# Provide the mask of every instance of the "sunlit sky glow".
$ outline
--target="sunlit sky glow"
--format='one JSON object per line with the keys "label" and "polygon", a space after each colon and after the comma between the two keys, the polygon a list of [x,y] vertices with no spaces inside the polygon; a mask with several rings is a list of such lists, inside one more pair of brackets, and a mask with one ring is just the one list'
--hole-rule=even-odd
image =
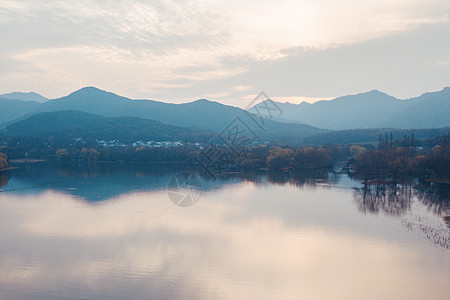
{"label": "sunlit sky glow", "polygon": [[188,1],[154,0],[104,0],[100,1],[2,0],[0,4],[0,93],[15,91],[34,91],[50,98],[63,96],[83,86],[92,85],[129,97],[181,102],[204,98],[241,106],[242,102],[263,90],[270,96],[286,101],[297,102],[302,99],[326,98],[378,89],[400,98],[413,97],[427,91],[439,90],[450,84],[450,2],[446,0],[358,0],[248,1],[238,0],[220,1],[210,0]]}

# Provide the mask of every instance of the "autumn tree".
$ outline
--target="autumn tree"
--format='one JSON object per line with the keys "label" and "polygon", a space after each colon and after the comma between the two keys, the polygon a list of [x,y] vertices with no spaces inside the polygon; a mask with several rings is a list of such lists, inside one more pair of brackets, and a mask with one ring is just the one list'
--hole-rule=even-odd
{"label": "autumn tree", "polygon": [[80,153],[81,157],[83,160],[92,161],[97,161],[100,156],[100,152],[95,149],[91,148],[83,148]]}
{"label": "autumn tree", "polygon": [[283,168],[291,166],[293,157],[294,151],[290,149],[283,149],[278,147],[276,148],[271,150],[267,158],[267,167],[274,170],[280,170]]}
{"label": "autumn tree", "polygon": [[329,156],[326,150],[322,148],[317,149],[312,147],[308,147],[302,148],[296,150],[293,156],[292,163],[293,167],[299,170],[302,169],[319,169],[327,167],[329,164]]}
{"label": "autumn tree", "polygon": [[58,149],[56,152],[56,156],[59,161],[64,161],[68,160],[69,156],[69,154],[67,150],[65,149]]}

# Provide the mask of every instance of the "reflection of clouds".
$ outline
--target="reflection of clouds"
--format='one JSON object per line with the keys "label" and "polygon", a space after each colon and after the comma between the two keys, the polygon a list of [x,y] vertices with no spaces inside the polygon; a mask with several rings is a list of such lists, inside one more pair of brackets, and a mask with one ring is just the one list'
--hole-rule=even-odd
{"label": "reflection of clouds", "polygon": [[[81,165],[65,164],[54,165],[46,164],[17,170],[12,178],[12,185],[4,190],[20,190],[24,193],[34,193],[38,190],[43,191],[47,189],[57,190],[70,193],[87,201],[102,201],[138,191],[145,191],[166,189],[168,183],[175,173],[182,172],[194,172],[198,170],[189,165],[175,168],[167,165],[148,165],[94,164]],[[291,174],[285,173],[261,173],[227,174],[213,181],[210,176],[203,174],[198,174],[203,190],[213,190],[241,182],[245,180],[261,186],[269,182],[273,184],[295,186],[301,189],[309,188],[314,189],[318,186],[326,186],[337,182],[325,171],[312,171],[308,172]]]}
{"label": "reflection of clouds", "polygon": [[[274,188],[273,194],[266,188],[249,182],[205,193],[198,207],[179,209],[172,206],[164,191],[130,194],[98,204],[89,204],[67,194],[50,191],[37,195],[20,197],[12,195],[0,198],[0,225],[5,233],[0,239],[0,290],[13,294],[23,288],[27,292],[39,295],[67,296],[67,292],[84,297],[100,296],[123,298],[202,298],[255,299],[272,298],[276,299],[321,298],[367,298],[367,290],[373,298],[424,298],[431,294],[443,299],[450,295],[448,268],[450,264],[450,258],[443,249],[418,247],[412,251],[400,243],[358,234],[349,229],[335,230],[324,227],[318,217],[313,224],[305,223],[304,215],[319,214],[329,202],[351,194],[346,191],[321,190],[322,194],[309,190],[303,191],[292,185]],[[322,196],[311,201],[320,204],[298,214],[298,219],[286,221],[280,211],[301,209],[293,205],[299,202],[306,202],[305,210],[310,204],[309,199],[313,194]],[[262,208],[269,198],[280,209],[276,214]],[[443,258],[438,262],[425,259],[429,255]],[[282,199],[273,196],[282,191]],[[336,219],[343,213],[335,210]],[[383,287],[373,291],[373,286]]]}

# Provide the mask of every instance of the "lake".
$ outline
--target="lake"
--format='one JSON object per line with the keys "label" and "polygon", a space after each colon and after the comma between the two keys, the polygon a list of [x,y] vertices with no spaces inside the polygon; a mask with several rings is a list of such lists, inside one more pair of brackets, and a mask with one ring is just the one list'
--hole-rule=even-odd
{"label": "lake", "polygon": [[134,165],[59,166],[41,163],[21,166],[16,170],[0,175],[0,299],[244,299],[450,299],[450,225],[444,218],[448,212],[448,187],[422,186],[413,180],[393,190],[379,186],[366,186],[344,174],[319,173],[313,174],[229,174],[213,178],[203,177],[190,170],[164,166]]}

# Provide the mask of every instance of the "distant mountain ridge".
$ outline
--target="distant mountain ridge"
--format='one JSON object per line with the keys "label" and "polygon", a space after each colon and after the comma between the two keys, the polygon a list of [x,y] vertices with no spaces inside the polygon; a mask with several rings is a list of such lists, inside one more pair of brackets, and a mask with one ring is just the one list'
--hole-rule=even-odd
{"label": "distant mountain ridge", "polygon": [[[172,141],[209,143],[223,143],[218,136],[212,132],[200,131],[161,123],[156,121],[135,117],[106,117],[74,110],[38,113],[6,126],[0,134],[10,137],[22,138],[29,137],[46,140],[50,137],[56,138],[60,141],[70,142],[75,138],[102,140],[108,141],[115,140],[128,144],[139,141]],[[405,135],[410,136],[414,133],[416,139],[421,139],[440,136],[448,136],[450,132],[450,127],[433,129],[396,129],[388,128],[347,130],[323,132],[312,134],[299,138],[297,145],[314,146],[328,144],[377,143],[380,135],[384,137],[392,132],[394,139],[401,139]],[[285,142],[289,145],[293,143]]]}
{"label": "distant mountain ridge", "polygon": [[[297,105],[288,103],[275,103],[283,113],[277,118],[263,118],[264,126],[258,125],[258,117],[242,109],[203,99],[188,103],[174,104],[150,100],[134,100],[92,87],[85,87],[61,98],[49,100],[43,103],[10,99],[0,99],[0,127],[5,127],[30,118],[36,114],[63,111],[77,111],[109,118],[139,118],[198,132],[208,132],[217,135],[224,131],[234,121],[240,122],[249,129],[251,133],[257,136],[257,140],[261,142],[267,141],[282,144],[300,144],[307,137],[320,135],[335,130],[362,128],[395,128],[400,129],[423,128],[441,128],[450,126],[450,87],[438,92],[430,93],[407,100],[400,100],[376,90],[360,94],[341,97],[328,101],[319,101],[313,104],[303,103]],[[320,140],[327,136],[321,135]]]}
{"label": "distant mountain ridge", "polygon": [[445,127],[443,128],[419,129],[406,129],[384,128],[362,129],[357,129],[334,131],[308,136],[302,141],[306,145],[342,144],[350,144],[371,143],[378,144],[380,134],[383,138],[387,135],[390,136],[391,132],[394,140],[401,140],[405,135],[410,137],[414,134],[415,139],[419,139],[432,138],[440,136],[450,136],[450,127]]}
{"label": "distant mountain ridge", "polygon": [[5,132],[8,136],[17,137],[33,137],[46,139],[51,136],[59,138],[76,138],[80,137],[86,139],[90,138],[100,140],[119,140],[125,143],[135,142],[140,140],[149,141],[178,141],[204,142],[211,138],[212,134],[208,133],[196,132],[189,129],[165,124],[151,120],[134,117],[105,117],[84,112],[72,110],[68,111],[46,112],[33,115],[28,118],[6,126]]}
{"label": "distant mountain ridge", "polygon": [[[219,134],[223,131],[237,118],[247,126],[251,135],[255,135],[258,141],[267,141],[281,143],[299,143],[304,137],[326,131],[306,125],[281,123],[266,118],[264,129],[257,125],[252,117],[242,109],[203,99],[183,104],[173,104],[149,100],[134,100],[92,87],[86,87],[74,92],[67,96],[57,99],[50,100],[41,104],[16,100],[16,102],[7,104],[0,101],[0,121],[4,122],[3,127],[24,119],[36,113],[74,110],[106,117],[136,117],[156,121],[164,124],[186,128],[196,131]],[[5,109],[9,109],[7,115],[1,112],[2,104]],[[17,111],[13,106],[21,108]]]}
{"label": "distant mountain ridge", "polygon": [[291,122],[296,122],[321,128],[325,128],[335,130],[342,130],[364,128],[401,128],[405,129],[422,128],[437,128],[450,126],[450,88],[447,87],[438,92],[426,93],[418,97],[405,100],[401,100],[376,90],[360,94],[345,96],[326,101],[324,100],[316,102],[312,104],[304,102],[297,105],[289,103],[281,103],[275,102],[284,113],[278,121]]}
{"label": "distant mountain ridge", "polygon": [[19,100],[26,101],[33,101],[41,103],[43,103],[50,100],[34,92],[22,93],[24,92],[11,92],[13,93],[2,94],[1,93],[0,98],[5,99]]}

